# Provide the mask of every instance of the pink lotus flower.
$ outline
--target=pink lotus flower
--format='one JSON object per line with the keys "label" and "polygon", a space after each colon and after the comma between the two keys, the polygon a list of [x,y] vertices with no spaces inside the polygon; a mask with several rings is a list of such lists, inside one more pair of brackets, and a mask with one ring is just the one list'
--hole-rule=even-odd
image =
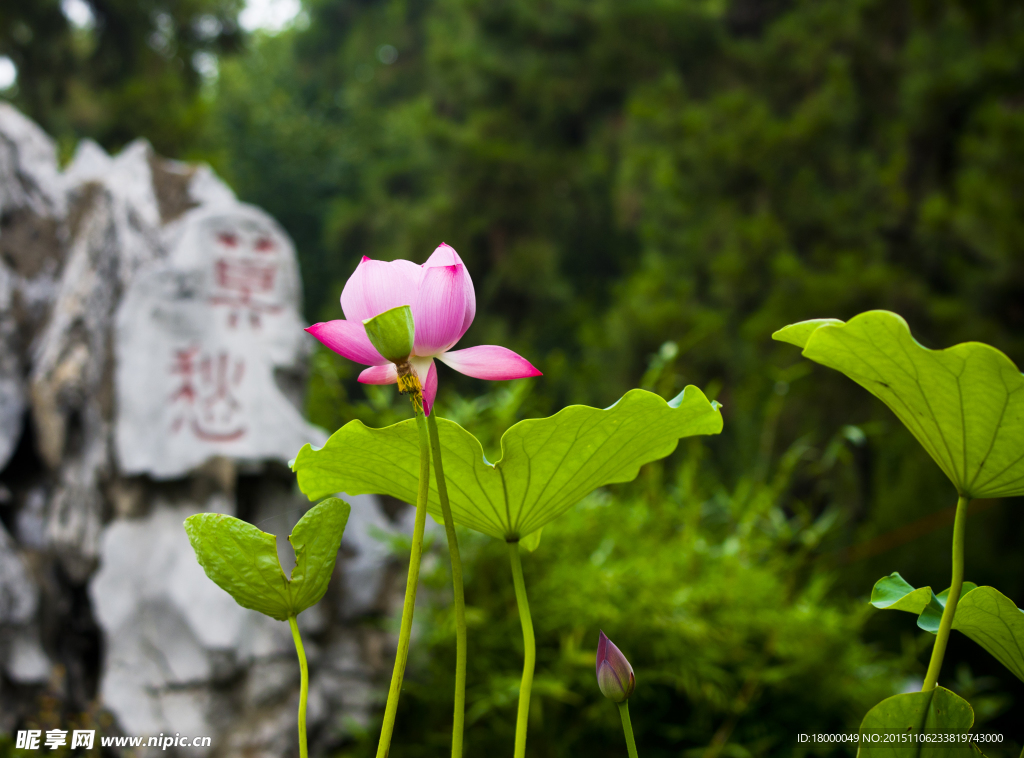
{"label": "pink lotus flower", "polygon": [[353,361],[370,366],[359,375],[358,382],[370,384],[389,384],[398,382],[397,368],[375,349],[366,334],[363,322],[387,310],[405,305],[411,306],[415,330],[415,344],[409,362],[424,388],[424,410],[429,414],[437,392],[435,358],[467,376],[489,380],[508,380],[542,375],[535,367],[516,353],[503,347],[490,345],[451,350],[472,324],[476,309],[475,292],[471,278],[460,257],[452,247],[442,243],[424,264],[418,265],[406,260],[387,262],[363,258],[343,289],[340,300],[345,319],[314,324],[306,330],[331,350]]}

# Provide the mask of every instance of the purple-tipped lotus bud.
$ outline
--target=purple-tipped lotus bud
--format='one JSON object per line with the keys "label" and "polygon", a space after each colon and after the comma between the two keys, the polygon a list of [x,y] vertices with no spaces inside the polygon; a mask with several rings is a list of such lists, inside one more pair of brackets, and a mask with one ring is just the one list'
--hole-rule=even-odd
{"label": "purple-tipped lotus bud", "polygon": [[631,665],[614,643],[601,631],[597,650],[596,663],[596,672],[598,684],[603,695],[617,703],[621,703],[627,700],[633,692],[635,687],[635,677]]}

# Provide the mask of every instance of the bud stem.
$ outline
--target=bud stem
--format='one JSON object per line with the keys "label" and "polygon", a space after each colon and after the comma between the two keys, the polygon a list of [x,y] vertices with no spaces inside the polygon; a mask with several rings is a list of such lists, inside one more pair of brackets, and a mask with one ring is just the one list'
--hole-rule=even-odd
{"label": "bud stem", "polygon": [[461,758],[463,750],[463,740],[465,708],[467,627],[466,623],[463,573],[457,537],[451,511],[443,468],[440,442],[436,418],[436,411],[432,411],[427,420],[434,465],[435,477],[442,510],[452,569],[453,590],[456,627],[456,662],[454,708],[452,743],[452,758]]}
{"label": "bud stem", "polygon": [[416,511],[409,567],[400,630],[398,646],[376,758],[384,758],[388,756],[409,649],[422,552],[429,483],[430,455],[426,420],[422,408],[422,393],[412,396],[419,434],[420,450],[420,467]]}
{"label": "bud stem", "polygon": [[298,714],[298,729],[299,751],[300,758],[307,758],[306,710],[308,695],[308,666],[295,616],[290,616],[288,620],[300,665],[300,696]]}
{"label": "bud stem", "polygon": [[517,604],[523,632],[524,648],[524,664],[519,696],[514,753],[514,758],[524,758],[525,752],[529,709],[536,653],[534,633],[523,575],[518,541],[507,543],[509,551]]}
{"label": "bud stem", "polygon": [[623,726],[628,752],[630,758],[638,758],[628,707],[628,700],[617,704],[621,718]]}

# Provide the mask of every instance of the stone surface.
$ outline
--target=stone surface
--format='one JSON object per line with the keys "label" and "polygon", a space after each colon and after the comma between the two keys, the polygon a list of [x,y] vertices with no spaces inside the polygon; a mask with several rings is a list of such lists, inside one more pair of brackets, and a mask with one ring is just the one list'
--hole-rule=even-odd
{"label": "stone surface", "polygon": [[20,683],[36,683],[46,681],[50,673],[51,664],[41,646],[35,621],[39,600],[39,590],[32,578],[16,544],[4,528],[0,524],[0,667],[11,680]]}
{"label": "stone surface", "polygon": [[[342,494],[352,507],[343,542],[340,562],[343,567],[343,593],[340,609],[344,617],[353,618],[386,610],[381,604],[386,595],[387,568],[392,560],[387,540],[396,530],[411,534],[415,512],[412,508],[402,511],[397,524],[393,523],[380,508],[376,497],[368,495],[349,496]],[[436,524],[428,518],[427,529],[436,529]]]}
{"label": "stone surface", "polygon": [[65,185],[58,171],[55,145],[41,129],[8,104],[0,102],[0,470],[8,462],[21,435],[27,402],[25,350],[49,311],[62,259],[61,246],[65,233],[63,222],[66,211]]}
{"label": "stone surface", "polygon": [[14,276],[8,267],[0,260],[0,470],[8,462],[22,433],[23,420],[26,408],[26,390],[17,342],[18,336],[17,325],[12,313],[15,295]]}
{"label": "stone surface", "polygon": [[38,590],[30,579],[26,568],[14,542],[4,528],[0,524],[0,626],[21,626],[31,621],[34,616],[38,600]]}

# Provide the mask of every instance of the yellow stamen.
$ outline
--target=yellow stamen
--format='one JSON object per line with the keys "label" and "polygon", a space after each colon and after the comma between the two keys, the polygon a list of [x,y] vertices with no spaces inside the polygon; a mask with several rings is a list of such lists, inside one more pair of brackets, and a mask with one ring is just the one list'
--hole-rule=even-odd
{"label": "yellow stamen", "polygon": [[423,389],[419,379],[408,362],[404,362],[396,365],[398,372],[398,388],[400,393],[410,395],[410,399],[414,407],[416,413],[422,412],[423,406]]}

